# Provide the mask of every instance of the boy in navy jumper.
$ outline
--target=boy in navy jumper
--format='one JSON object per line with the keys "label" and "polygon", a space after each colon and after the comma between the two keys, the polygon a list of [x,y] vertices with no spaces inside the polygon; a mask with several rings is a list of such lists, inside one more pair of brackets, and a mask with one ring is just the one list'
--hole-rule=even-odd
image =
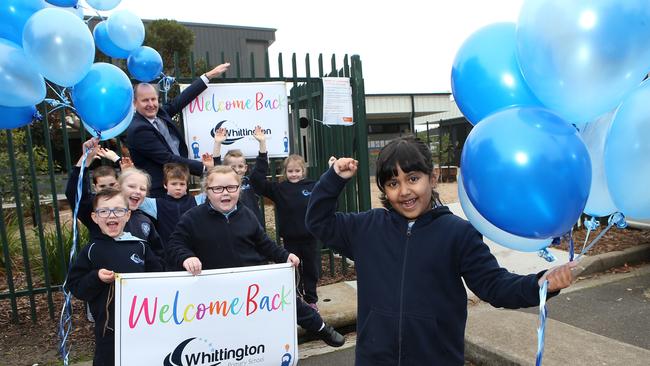
{"label": "boy in navy jumper", "polygon": [[278,214],[278,227],[279,233],[283,240],[283,244],[287,251],[294,253],[301,259],[302,264],[299,269],[300,277],[298,288],[303,295],[304,300],[317,310],[317,304],[318,298],[316,289],[321,265],[320,256],[316,239],[307,229],[304,220],[308,203],[315,181],[306,178],[307,173],[304,159],[298,155],[291,155],[284,160],[284,179],[279,182],[271,182],[266,179],[269,169],[266,144],[266,138],[262,128],[258,125],[254,131],[254,137],[259,141],[259,154],[251,175],[251,182],[256,192],[272,200],[275,204]]}
{"label": "boy in navy jumper", "polygon": [[[227,152],[223,159],[223,165],[232,167],[241,178],[242,182],[241,185],[239,202],[249,208],[255,215],[262,226],[265,227],[265,223],[260,208],[259,197],[252,188],[249,181],[249,177],[245,175],[249,169],[245,158],[240,149],[232,149]],[[226,137],[226,132],[225,128],[220,128],[215,132],[214,139],[214,144],[213,153],[215,166],[222,164],[221,153],[221,146]]]}
{"label": "boy in navy jumper", "polygon": [[466,221],[452,214],[440,201],[434,190],[436,179],[429,149],[425,144],[413,138],[398,138],[384,147],[378,156],[376,177],[385,208],[359,213],[336,213],[336,202],[346,183],[357,172],[357,161],[350,158],[339,158],[314,187],[306,217],[307,226],[323,243],[355,261],[358,289],[358,308],[357,315],[358,333],[355,364],[359,366],[403,365],[464,365],[464,332],[467,315],[467,297],[463,282],[479,297],[496,307],[515,308],[539,305],[539,285],[548,279],[548,291],[551,296],[571,284],[574,261],[543,273],[522,276],[511,273],[500,267],[477,231]]}
{"label": "boy in navy jumper", "polygon": [[187,186],[190,176],[189,168],[186,165],[178,163],[169,163],[164,165],[163,170],[164,187],[167,191],[165,196],[161,198],[154,198],[146,197],[139,209],[156,220],[156,228],[161,238],[164,247],[168,241],[176,225],[183,214],[190,209],[205,201],[205,195],[201,194],[194,196],[187,194]]}
{"label": "boy in navy jumper", "polygon": [[66,287],[75,297],[88,302],[92,314],[95,321],[95,353],[92,365],[114,365],[114,304],[110,294],[115,278],[115,273],[151,272],[163,270],[158,259],[146,242],[123,231],[130,214],[125,197],[118,190],[107,188],[97,193],[93,201],[94,210],[91,215],[92,219],[100,228],[102,234],[93,238],[93,242],[83,248],[69,271],[66,283]]}
{"label": "boy in navy jumper", "polygon": [[[270,261],[277,263],[291,263],[296,267],[300,261],[296,255],[291,254],[268,238],[252,211],[243,205],[238,204],[240,190],[241,178],[232,168],[225,166],[216,166],[208,171],[203,185],[208,201],[189,210],[181,218],[170,238],[167,247],[168,262],[182,268],[195,275],[200,273],[202,269],[213,269],[260,265],[266,264]],[[318,313],[296,296],[296,305],[298,324],[309,332],[316,335],[330,346],[338,347],[344,345],[345,338],[324,322]]]}

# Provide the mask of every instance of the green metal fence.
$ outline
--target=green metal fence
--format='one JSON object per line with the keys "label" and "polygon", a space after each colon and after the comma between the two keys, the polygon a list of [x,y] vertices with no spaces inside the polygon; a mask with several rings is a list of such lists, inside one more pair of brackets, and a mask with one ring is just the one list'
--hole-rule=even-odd
{"label": "green metal fence", "polygon": [[[0,310],[10,314],[13,323],[28,318],[34,321],[45,312],[53,319],[58,312],[54,298],[65,277],[70,248],[72,244],[71,211],[63,195],[67,174],[80,154],[81,144],[88,136],[84,129],[68,122],[64,110],[50,113],[51,107],[44,103],[38,107],[43,119],[23,128],[0,131],[0,238],[2,242],[2,254],[0,258]],[[317,178],[326,169],[329,156],[351,156],[362,162],[368,160],[364,88],[360,56],[344,57],[339,65],[336,56],[332,54],[327,72],[322,55],[318,55],[317,72],[312,71],[309,54],[305,56],[303,66],[298,63],[295,53],[290,60],[291,76],[285,76],[283,65],[285,61],[282,54],[277,57],[277,73],[271,72],[268,53],[264,60],[255,60],[252,53],[249,58],[251,69],[246,72],[241,68],[240,55],[236,54],[230,70],[216,82],[250,82],[285,81],[290,88],[289,105],[291,137],[290,144],[292,152],[306,152],[310,178]],[[319,122],[322,118],[322,77],[337,76],[349,77],[351,82],[355,126],[325,126]],[[341,211],[366,210],[370,208],[369,172],[367,164],[361,164],[353,184],[348,184],[338,204]],[[174,66],[177,83],[190,83],[196,75],[191,55],[190,75],[179,75],[178,60]],[[255,62],[264,62],[265,75],[255,75]],[[271,172],[276,172],[281,163],[279,159],[271,159]],[[37,297],[46,297],[47,308],[37,306]],[[87,239],[87,231],[81,226],[79,243]],[[309,140],[300,139],[301,130],[309,136]],[[119,138],[112,147],[119,152],[120,144]],[[211,63],[210,55],[205,54],[206,65]],[[304,70],[304,75],[298,75],[299,66]],[[226,61],[222,52],[221,62]]]}

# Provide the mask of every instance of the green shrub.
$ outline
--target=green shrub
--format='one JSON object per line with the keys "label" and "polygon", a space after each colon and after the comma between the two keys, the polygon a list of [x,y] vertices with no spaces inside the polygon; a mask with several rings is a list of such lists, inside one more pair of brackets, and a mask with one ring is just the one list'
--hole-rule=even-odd
{"label": "green shrub", "polygon": [[[52,284],[63,284],[69,263],[69,257],[73,242],[73,235],[72,224],[66,221],[61,227],[61,238],[63,249],[62,254],[59,249],[59,242],[57,232],[55,227],[51,226],[45,229],[43,233],[45,240],[48,270]],[[78,224],[78,249],[89,243],[90,237],[88,230],[84,225]]]}

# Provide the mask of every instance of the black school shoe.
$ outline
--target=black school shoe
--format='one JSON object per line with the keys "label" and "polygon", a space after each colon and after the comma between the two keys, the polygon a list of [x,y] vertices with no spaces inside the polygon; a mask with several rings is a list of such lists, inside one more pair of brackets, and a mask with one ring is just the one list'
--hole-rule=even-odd
{"label": "black school shoe", "polygon": [[332,326],[326,324],[321,330],[316,333],[317,337],[322,340],[328,345],[332,347],[341,347],[345,342],[345,337],[336,331]]}

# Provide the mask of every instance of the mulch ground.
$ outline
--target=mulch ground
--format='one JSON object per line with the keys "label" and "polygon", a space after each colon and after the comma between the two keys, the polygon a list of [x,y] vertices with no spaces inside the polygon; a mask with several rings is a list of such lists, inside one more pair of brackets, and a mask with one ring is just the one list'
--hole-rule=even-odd
{"label": "mulch ground", "polygon": [[[56,365],[61,364],[58,354],[58,318],[63,300],[62,294],[58,292],[53,294],[55,305],[55,321],[49,318],[47,304],[47,297],[43,294],[35,296],[38,318],[34,323],[30,317],[29,298],[23,297],[18,300],[19,316],[20,322],[16,324],[11,322],[11,308],[8,300],[0,300],[0,365]],[[69,341],[71,349],[70,358],[74,361],[91,359],[94,347],[92,331],[94,325],[86,320],[82,301],[73,300],[73,323]],[[650,230],[623,229],[611,228],[592,248],[587,254],[592,255],[622,250],[638,245],[650,244]],[[322,276],[318,286],[356,279],[354,268],[348,265],[345,270],[340,257],[334,257],[334,274],[330,272],[330,256],[322,255]],[[574,231],[575,253],[580,251],[587,233],[583,227]],[[625,265],[608,271],[612,272],[627,272],[634,266]],[[557,248],[567,250],[569,244],[563,241]],[[588,236],[592,240],[600,233],[599,229]],[[23,284],[18,275],[16,287],[21,288]],[[0,288],[6,289],[6,284],[0,282]],[[4,276],[0,276],[0,281],[4,281]]]}

